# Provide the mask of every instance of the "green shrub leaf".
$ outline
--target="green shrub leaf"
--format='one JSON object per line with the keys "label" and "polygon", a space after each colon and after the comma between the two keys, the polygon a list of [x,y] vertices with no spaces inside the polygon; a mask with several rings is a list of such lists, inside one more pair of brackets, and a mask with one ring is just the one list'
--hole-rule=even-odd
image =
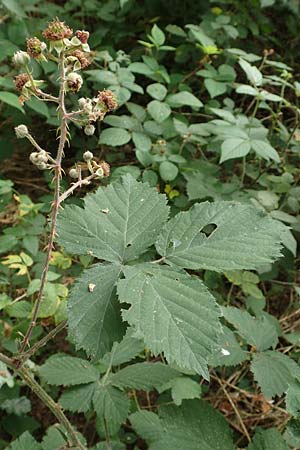
{"label": "green shrub leaf", "polygon": [[[235,269],[255,269],[272,262],[281,255],[280,251],[281,234],[283,227],[280,223],[263,214],[261,211],[250,205],[224,201],[211,203],[205,202],[195,205],[187,212],[182,212],[178,214],[165,226],[156,244],[157,252],[163,256],[168,264],[175,264],[180,267],[195,269],[203,268],[218,271],[223,271]],[[208,236],[202,231],[209,225],[213,226],[214,230],[210,232]]]}
{"label": "green shrub leaf", "polygon": [[245,339],[248,344],[256,347],[260,352],[271,347],[275,347],[278,341],[278,335],[276,327],[265,317],[260,318],[256,318],[252,316],[247,312],[234,307],[224,307],[222,309],[225,319],[235,327],[240,335]]}
{"label": "green shrub leaf", "polygon": [[99,143],[111,146],[118,146],[127,144],[130,140],[131,138],[131,134],[126,130],[122,128],[112,127],[114,128],[108,128],[102,131],[100,136]]}
{"label": "green shrub leaf", "polygon": [[68,316],[69,334],[78,348],[82,348],[91,356],[96,360],[103,356],[106,352],[110,351],[114,342],[121,340],[124,333],[124,326],[122,322],[120,311],[120,307],[116,298],[115,287],[117,281],[120,273],[120,266],[112,264],[98,264],[85,271],[78,278],[72,288],[68,304]]}
{"label": "green shrub leaf", "polygon": [[185,400],[180,408],[173,406],[164,406],[159,409],[159,415],[163,429],[161,436],[154,444],[150,445],[150,450],[164,450],[168,449],[177,450],[186,450],[188,442],[188,448],[195,450],[234,450],[234,447],[230,429],[224,418],[207,403],[203,401],[195,400]]}
{"label": "green shrub leaf", "polygon": [[47,359],[46,363],[39,368],[39,373],[45,381],[52,385],[59,385],[69,386],[89,383],[99,379],[99,373],[97,369],[87,361],[80,358],[68,356],[55,355]]}
{"label": "green shrub leaf", "polygon": [[213,297],[200,280],[176,271],[165,266],[157,266],[149,264],[124,268],[125,280],[119,280],[118,289],[120,301],[132,305],[129,309],[123,311],[123,318],[136,328],[138,336],[142,337],[147,345],[155,355],[164,352],[165,356],[169,362],[175,362],[181,367],[194,370],[208,379],[207,360],[218,343],[218,336],[221,330],[219,319],[219,309]]}
{"label": "green shrub leaf", "polygon": [[168,216],[169,209],[166,204],[166,196],[158,194],[155,188],[150,188],[148,184],[135,181],[129,174],[120,179],[106,187],[101,187],[93,194],[87,195],[84,200],[85,206],[84,210],[77,206],[67,206],[64,211],[60,214],[58,222],[58,240],[69,252],[77,254],[90,254],[105,260],[115,262],[122,262],[134,259],[144,252],[154,243],[158,233]]}
{"label": "green shrub leaf", "polygon": [[288,356],[282,353],[273,351],[266,351],[268,352],[254,354],[251,367],[255,379],[259,385],[264,395],[268,399],[273,397],[276,395],[280,396],[289,388],[287,387],[296,380],[300,381],[300,368],[295,361]]}
{"label": "green shrub leaf", "polygon": [[125,367],[113,375],[111,379],[112,384],[117,386],[147,391],[156,388],[180,375],[178,371],[165,364],[159,363],[151,363],[146,362],[142,363],[138,363]]}
{"label": "green shrub leaf", "polygon": [[278,430],[274,428],[272,428],[265,430],[257,430],[252,441],[247,448],[247,450],[288,450],[289,448]]}
{"label": "green shrub leaf", "polygon": [[153,100],[148,104],[147,109],[152,118],[158,123],[161,123],[169,117],[171,113],[171,110],[168,104],[161,102],[157,100]]}

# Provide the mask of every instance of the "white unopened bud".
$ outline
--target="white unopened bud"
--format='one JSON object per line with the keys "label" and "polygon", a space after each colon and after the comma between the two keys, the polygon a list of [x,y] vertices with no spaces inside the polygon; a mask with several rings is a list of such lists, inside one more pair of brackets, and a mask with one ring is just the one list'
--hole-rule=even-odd
{"label": "white unopened bud", "polygon": [[91,151],[88,151],[84,152],[83,156],[83,160],[85,161],[89,161],[93,159],[94,156],[92,152]]}
{"label": "white unopened bud", "polygon": [[38,163],[38,159],[39,153],[37,152],[32,152],[29,157],[30,161],[34,164],[36,165]]}
{"label": "white unopened bud", "polygon": [[27,136],[29,133],[27,126],[23,124],[19,125],[20,126],[15,127],[15,131],[16,137],[20,139],[23,138],[27,137]]}
{"label": "white unopened bud", "polygon": [[43,170],[47,169],[48,166],[47,165],[45,162],[39,162],[35,165],[39,168],[37,169]]}
{"label": "white unopened bud", "polygon": [[76,179],[79,177],[79,173],[78,173],[77,169],[73,168],[71,170],[70,168],[69,175],[70,177]]}
{"label": "white unopened bud", "polygon": [[87,102],[87,99],[82,97],[82,99],[81,97],[78,101],[78,104],[81,110],[82,109],[83,109]]}
{"label": "white unopened bud", "polygon": [[84,133],[89,136],[93,135],[95,131],[95,126],[91,124],[87,124],[89,125],[86,125],[84,129]]}
{"label": "white unopened bud", "polygon": [[39,163],[47,163],[48,159],[48,156],[46,152],[44,153],[40,152],[37,157],[38,164]]}
{"label": "white unopened bud", "polygon": [[13,60],[13,64],[18,67],[26,66],[29,62],[30,61],[30,57],[28,53],[20,50],[15,53],[12,59]]}

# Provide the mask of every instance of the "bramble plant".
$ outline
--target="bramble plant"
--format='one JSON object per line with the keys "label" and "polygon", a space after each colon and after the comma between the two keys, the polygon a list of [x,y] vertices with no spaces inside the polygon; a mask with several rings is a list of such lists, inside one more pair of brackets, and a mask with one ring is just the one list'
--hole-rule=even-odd
{"label": "bramble plant", "polygon": [[[287,155],[275,149],[274,136],[257,116],[262,109],[269,114],[273,129],[278,130],[284,146],[295,145],[294,135],[298,122],[298,107],[283,96],[287,86],[295,92],[285,65],[279,78],[271,72],[276,65],[270,58],[274,51],[265,50],[262,58],[235,48],[225,50],[228,59],[220,64],[213,58],[223,52],[226,43],[248,27],[246,12],[235,28],[235,18],[214,6],[201,25],[168,25],[165,32],[155,23],[140,44],[147,50],[140,63],[120,50],[111,57],[108,51],[95,53],[90,50],[88,30],[74,31],[56,17],[42,33],[43,38],[31,37],[26,40],[27,51],[18,50],[13,57],[14,67],[21,70],[14,80],[21,107],[32,104],[56,108],[57,116],[48,120],[57,126],[57,151],[38,143],[27,122],[15,127],[16,138],[28,141],[34,147],[28,158],[34,170],[42,172],[53,190],[50,208],[43,199],[35,204],[25,195],[19,195],[9,181],[0,182],[0,204],[15,201],[17,226],[0,241],[0,250],[6,254],[1,263],[6,271],[5,287],[10,282],[25,288],[11,302],[12,290],[0,297],[0,306],[9,316],[20,320],[20,325],[14,331],[7,320],[5,332],[12,335],[0,354],[0,410],[15,417],[30,412],[28,386],[58,422],[49,426],[41,439],[30,426],[15,434],[9,450],[49,450],[72,449],[113,450],[137,449],[162,450],[232,450],[241,445],[248,450],[288,449],[288,445],[277,429],[260,430],[240,416],[237,394],[282,413],[282,400],[287,403],[281,431],[290,420],[284,435],[290,446],[299,441],[300,368],[295,358],[275,348],[281,338],[296,340],[298,336],[284,334],[277,319],[264,310],[266,289],[262,280],[273,280],[272,265],[289,251],[294,252],[295,241],[288,226],[295,218],[278,208],[278,198],[270,186],[298,211],[296,184],[288,171],[276,176],[276,168]],[[110,175],[110,163],[115,155],[109,149],[102,160],[90,143],[99,132],[99,144],[112,147],[127,145],[132,139],[136,157],[143,169],[125,164]],[[193,53],[195,67],[188,74],[168,73],[163,59],[177,49],[168,43],[171,35],[179,42],[176,63]],[[71,150],[73,130],[82,137],[80,155],[70,169],[64,159]],[[48,87],[57,82],[57,91],[49,93],[46,81],[39,79],[37,68],[51,63]],[[209,97],[205,106],[187,83],[195,78]],[[82,73],[85,68],[89,80],[107,87],[88,96]],[[215,165],[236,170],[229,182],[217,179],[219,168]],[[242,99],[242,108],[226,97],[223,106],[216,98],[228,92]],[[285,108],[291,112],[291,130],[280,122],[280,111]],[[57,346],[57,337],[66,328],[68,346]],[[70,197],[83,187],[94,189],[81,199]],[[129,101],[132,93],[141,94],[146,107]],[[230,282],[229,292],[216,290],[222,280]],[[134,74],[150,79],[152,84],[137,84]],[[261,190],[252,195],[251,185],[261,180]],[[208,392],[218,403],[218,408],[203,397]],[[203,148],[212,154],[216,164],[206,160]],[[111,113],[119,106],[127,108],[128,114]],[[44,335],[49,316],[55,325]],[[13,384],[16,377],[23,388],[21,394]],[[50,213],[46,237],[44,213]],[[272,175],[267,179],[265,164],[272,168]],[[111,11],[100,9],[104,17],[110,17]],[[247,381],[251,376],[259,395]],[[282,397],[279,403],[272,406],[272,399]],[[90,70],[94,56],[98,67]],[[186,182],[187,197],[180,186]],[[237,421],[228,420],[232,410]],[[47,344],[47,352],[40,357],[40,352]],[[24,276],[23,285],[14,280]],[[239,307],[245,298],[246,310]]]}

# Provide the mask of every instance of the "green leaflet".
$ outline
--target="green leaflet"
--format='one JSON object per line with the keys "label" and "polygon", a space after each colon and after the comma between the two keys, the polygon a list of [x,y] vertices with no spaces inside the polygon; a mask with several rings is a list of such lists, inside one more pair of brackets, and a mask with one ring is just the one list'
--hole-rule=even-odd
{"label": "green leaflet", "polygon": [[26,431],[17,439],[10,445],[8,449],[11,450],[41,450],[41,446],[31,435],[28,431]]}
{"label": "green leaflet", "polygon": [[85,270],[78,278],[72,288],[68,304],[68,316],[69,334],[78,348],[82,348],[91,356],[96,360],[102,357],[106,352],[110,351],[114,342],[121,340],[124,333],[125,332],[120,313],[120,307],[116,298],[115,285],[119,277],[121,268],[115,264],[96,264],[89,269]]}
{"label": "green leaflet", "polygon": [[[109,385],[104,386],[99,384],[96,390],[93,398],[93,402],[94,408],[100,421],[104,423],[105,420],[108,431],[110,435],[115,435],[117,432],[120,426],[126,419],[129,412],[129,408],[130,404],[129,400],[126,395],[119,390]],[[102,427],[105,429],[105,426]]]}
{"label": "green leaflet", "polygon": [[286,398],[286,407],[287,411],[295,417],[299,417],[300,411],[300,383],[294,382],[289,385]]}
{"label": "green leaflet", "polygon": [[190,399],[199,398],[201,394],[202,390],[201,385],[197,382],[190,378],[186,377],[177,377],[166,383],[160,388],[159,392],[162,392],[166,390],[171,389],[171,395],[175,405],[180,406],[185,399]]}
{"label": "green leaflet", "polygon": [[76,357],[68,356],[62,356],[58,354],[48,358],[46,362],[39,370],[40,375],[50,384],[55,385],[60,385],[69,386],[83,384],[95,381],[99,379],[99,372],[94,366],[87,361]]}
{"label": "green leaflet", "polygon": [[266,352],[254,354],[251,366],[251,370],[265,397],[268,399],[276,395],[280,396],[287,390],[289,385],[295,382],[295,380],[300,381],[300,369],[296,362],[286,355],[279,352],[271,351],[266,351]]}
{"label": "green leaflet", "polygon": [[183,402],[182,407],[168,406],[161,407],[159,410],[160,421],[163,428],[163,432],[156,442],[150,445],[149,450],[164,450],[168,449],[177,450],[187,450],[187,448],[195,450],[234,450],[230,429],[224,418],[207,403],[199,400],[188,400]]}
{"label": "green leaflet", "polygon": [[92,402],[97,385],[98,383],[94,382],[81,386],[76,386],[68,390],[64,391],[59,400],[59,402],[64,409],[74,412],[85,412],[89,411],[92,405]]}
{"label": "green leaflet", "polygon": [[218,343],[218,336],[221,331],[221,326],[218,319],[220,312],[214,298],[200,280],[164,266],[147,264],[124,268],[125,280],[120,280],[118,284],[118,292],[120,301],[132,305],[128,310],[123,310],[123,318],[135,327],[137,336],[143,338],[146,344],[155,355],[163,351],[168,362],[176,362],[179,366],[194,370],[208,379],[207,359],[212,353],[213,349]]}
{"label": "green leaflet", "polygon": [[[177,214],[164,228],[156,243],[157,252],[165,258],[167,263],[195,270],[201,268],[218,271],[238,269],[255,269],[272,262],[281,255],[280,250],[281,234],[283,226],[278,222],[265,215],[251,205],[223,201],[211,203],[205,202],[195,205],[188,211]],[[209,225],[214,225],[215,228],[208,236],[202,231]]]}
{"label": "green leaflet", "polygon": [[101,359],[101,363],[108,367],[109,366],[117,366],[130,361],[138,355],[144,350],[145,346],[142,340],[137,338],[133,337],[134,329],[129,327],[128,327],[125,335],[119,343],[115,342],[112,349],[110,353],[105,354],[103,358]]}
{"label": "green leaflet", "polygon": [[143,362],[145,363],[137,363],[126,367],[117,372],[111,378],[112,384],[122,387],[130,388],[140,390],[149,391],[160,386],[169,381],[181,375],[178,371],[165,364],[159,362],[153,363]]}
{"label": "green leaflet", "polygon": [[252,442],[248,445],[247,450],[288,450],[289,448],[282,437],[279,431],[273,427],[269,429],[256,431]]}
{"label": "green leaflet", "polygon": [[278,342],[278,333],[274,324],[269,321],[266,317],[256,318],[251,315],[247,312],[234,307],[223,307],[222,310],[225,319],[235,327],[240,335],[244,338],[247,344],[254,346],[260,351],[266,350],[271,347],[275,347]]}
{"label": "green leaflet", "polygon": [[214,367],[223,366],[235,366],[241,363],[247,359],[247,353],[241,349],[241,347],[234,334],[230,329],[223,325],[223,332],[220,336],[219,347],[209,360],[209,364]]}
{"label": "green leaflet", "polygon": [[58,222],[58,241],[69,252],[77,254],[90,254],[102,259],[113,262],[124,262],[136,258],[155,242],[158,233],[167,219],[169,210],[166,204],[166,197],[152,188],[146,183],[139,183],[129,175],[125,175],[119,180],[106,187],[100,187],[95,193],[87,195],[84,200],[85,208],[83,209],[76,206],[67,206],[64,211],[60,214]]}
{"label": "green leaflet", "polygon": [[146,410],[142,410],[131,414],[129,418],[132,425],[135,431],[143,438],[148,442],[154,441],[159,439],[163,433],[163,429],[158,415],[152,412]]}

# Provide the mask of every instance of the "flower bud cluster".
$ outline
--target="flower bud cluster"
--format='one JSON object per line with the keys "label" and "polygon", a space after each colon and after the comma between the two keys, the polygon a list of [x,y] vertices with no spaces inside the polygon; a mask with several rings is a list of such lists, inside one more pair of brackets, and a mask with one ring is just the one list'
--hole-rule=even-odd
{"label": "flower bud cluster", "polygon": [[49,168],[49,165],[47,164],[49,159],[49,155],[45,150],[41,150],[38,152],[32,152],[29,157],[30,160],[38,169],[43,170]]}
{"label": "flower bud cluster", "polygon": [[90,122],[95,122],[98,120],[103,120],[105,116],[108,112],[112,111],[117,108],[117,103],[115,95],[111,90],[102,90],[104,91],[99,91],[97,96],[91,99],[89,98],[81,98],[78,100],[78,104],[81,111],[81,118],[83,123],[84,129],[85,134],[89,136],[93,135],[95,131],[95,126]]}
{"label": "flower bud cluster", "polygon": [[69,170],[69,176],[74,179],[78,179],[80,176],[82,170],[88,170],[92,176],[93,174],[97,178],[102,178],[110,176],[110,166],[107,162],[103,160],[97,161],[94,157],[93,153],[90,151],[85,151],[83,155],[83,159],[84,163],[80,163],[74,167]]}

